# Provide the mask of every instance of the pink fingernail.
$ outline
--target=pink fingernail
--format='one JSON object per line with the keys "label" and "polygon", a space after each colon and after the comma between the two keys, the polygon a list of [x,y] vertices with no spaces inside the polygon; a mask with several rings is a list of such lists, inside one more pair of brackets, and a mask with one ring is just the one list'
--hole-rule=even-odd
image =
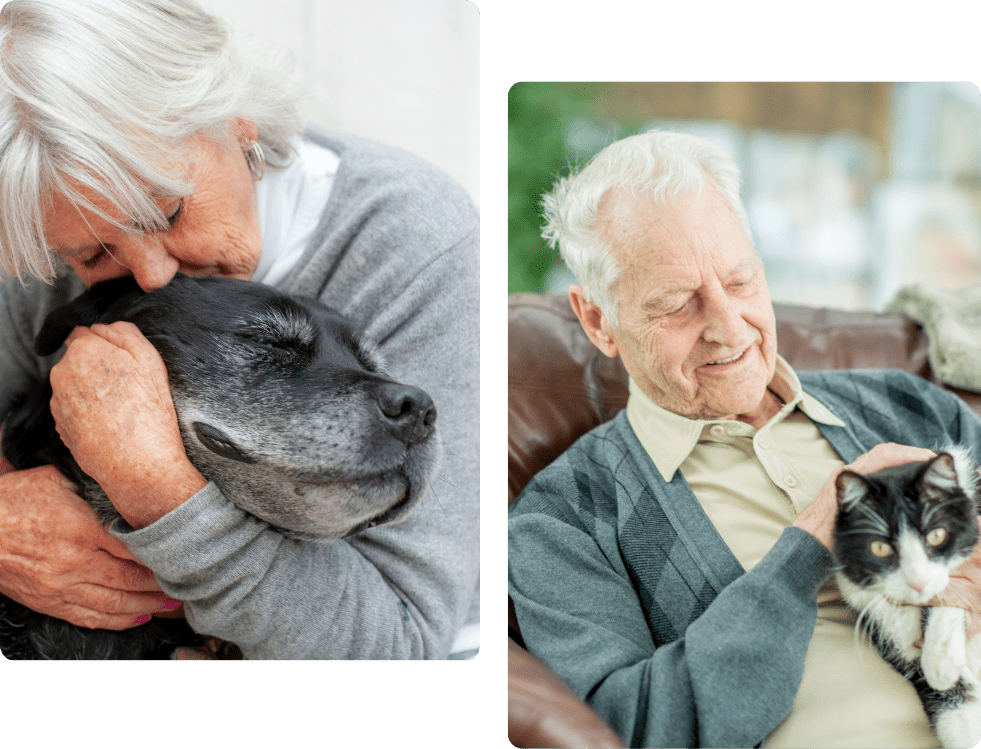
{"label": "pink fingernail", "polygon": [[171,610],[179,608],[182,604],[182,602],[177,600],[168,600],[163,603],[163,608],[167,610]]}
{"label": "pink fingernail", "polygon": [[134,620],[134,624],[142,624],[147,622],[151,619],[150,615],[144,615],[139,617]]}

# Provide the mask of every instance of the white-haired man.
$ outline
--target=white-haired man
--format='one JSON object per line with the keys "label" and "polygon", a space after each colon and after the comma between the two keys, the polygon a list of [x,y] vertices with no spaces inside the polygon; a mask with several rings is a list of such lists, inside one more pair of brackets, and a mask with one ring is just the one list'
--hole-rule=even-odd
{"label": "white-haired man", "polygon": [[854,620],[829,576],[836,501],[834,479],[845,466],[862,473],[934,455],[926,448],[955,441],[981,448],[981,424],[959,400],[904,372],[796,374],[777,354],[774,316],[761,261],[753,249],[734,163],[719,147],[689,135],[654,131],[615,142],[545,196],[546,237],[559,245],[565,260],[582,284],[570,287],[570,301],[591,341],[608,357],[620,356],[630,377],[628,406],[618,417],[590,433],[532,481],[512,509],[510,523],[510,590],[525,643],[601,713],[631,746],[933,746],[937,744],[912,685],[885,663],[868,643],[856,644]]}

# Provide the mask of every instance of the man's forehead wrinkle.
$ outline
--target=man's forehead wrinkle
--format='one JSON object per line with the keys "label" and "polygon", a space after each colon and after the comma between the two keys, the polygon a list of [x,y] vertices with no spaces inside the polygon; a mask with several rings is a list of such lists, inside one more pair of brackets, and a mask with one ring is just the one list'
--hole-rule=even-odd
{"label": "man's forehead wrinkle", "polygon": [[617,234],[640,234],[650,225],[662,225],[671,219],[684,213],[685,209],[689,206],[691,199],[682,198],[669,202],[663,202],[646,193],[627,190],[611,190],[601,200],[597,216],[598,229],[610,240]]}
{"label": "man's forehead wrinkle", "polygon": [[610,201],[605,217],[613,251],[624,270],[617,284],[624,302],[636,304],[642,309],[656,311],[677,303],[678,298],[700,291],[707,278],[716,278],[725,285],[748,276],[747,269],[756,265],[759,258],[753,252],[748,258],[743,252],[734,253],[717,221],[721,213],[727,218],[735,216],[722,196],[716,194],[714,204],[698,211],[687,210],[687,205],[672,206],[673,210],[665,211],[663,206],[638,203],[631,194],[625,201]]}

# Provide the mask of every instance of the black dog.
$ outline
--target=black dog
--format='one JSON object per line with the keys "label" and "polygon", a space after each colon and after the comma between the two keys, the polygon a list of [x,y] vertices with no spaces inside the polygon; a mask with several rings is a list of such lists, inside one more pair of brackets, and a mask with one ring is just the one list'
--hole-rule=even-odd
{"label": "black dog", "polygon": [[[187,456],[200,472],[237,505],[295,539],[328,542],[404,517],[417,503],[432,478],[439,455],[433,402],[423,390],[392,381],[346,317],[316,301],[292,297],[262,285],[219,278],[192,279],[178,274],[166,287],[145,295],[130,277],[100,283],[49,316],[35,342],[38,355],[55,353],[74,327],[125,320],[134,323],[156,348],[165,362]],[[34,612],[0,595],[0,647],[6,657],[32,659],[165,657],[174,644],[192,642],[196,636],[182,620],[152,619],[152,623],[122,632],[86,629]],[[81,471],[57,434],[50,411],[51,383],[44,381],[10,412],[2,428],[3,453],[17,470],[51,463],[77,483],[103,523],[120,517],[99,486]]]}

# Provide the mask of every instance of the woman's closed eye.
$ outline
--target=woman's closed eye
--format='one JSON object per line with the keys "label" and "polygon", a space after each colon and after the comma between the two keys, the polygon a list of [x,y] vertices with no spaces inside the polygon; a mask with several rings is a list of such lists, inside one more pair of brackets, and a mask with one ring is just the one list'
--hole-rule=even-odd
{"label": "woman's closed eye", "polygon": [[173,211],[167,218],[168,228],[173,228],[177,223],[183,213],[184,205],[184,200],[183,198],[178,201],[176,208]]}
{"label": "woman's closed eye", "polygon": [[[167,226],[165,229],[155,230],[150,230],[146,233],[168,231],[174,228],[182,216],[184,207],[184,200],[183,198],[178,201],[177,205],[166,218]],[[111,256],[108,250],[103,243],[95,254],[88,258],[80,261],[83,267],[88,268],[93,268],[97,266],[104,260]]]}
{"label": "woman's closed eye", "polygon": [[99,265],[104,259],[108,257],[108,253],[104,245],[102,245],[96,254],[87,259],[81,260],[82,266],[86,268],[93,268]]}

